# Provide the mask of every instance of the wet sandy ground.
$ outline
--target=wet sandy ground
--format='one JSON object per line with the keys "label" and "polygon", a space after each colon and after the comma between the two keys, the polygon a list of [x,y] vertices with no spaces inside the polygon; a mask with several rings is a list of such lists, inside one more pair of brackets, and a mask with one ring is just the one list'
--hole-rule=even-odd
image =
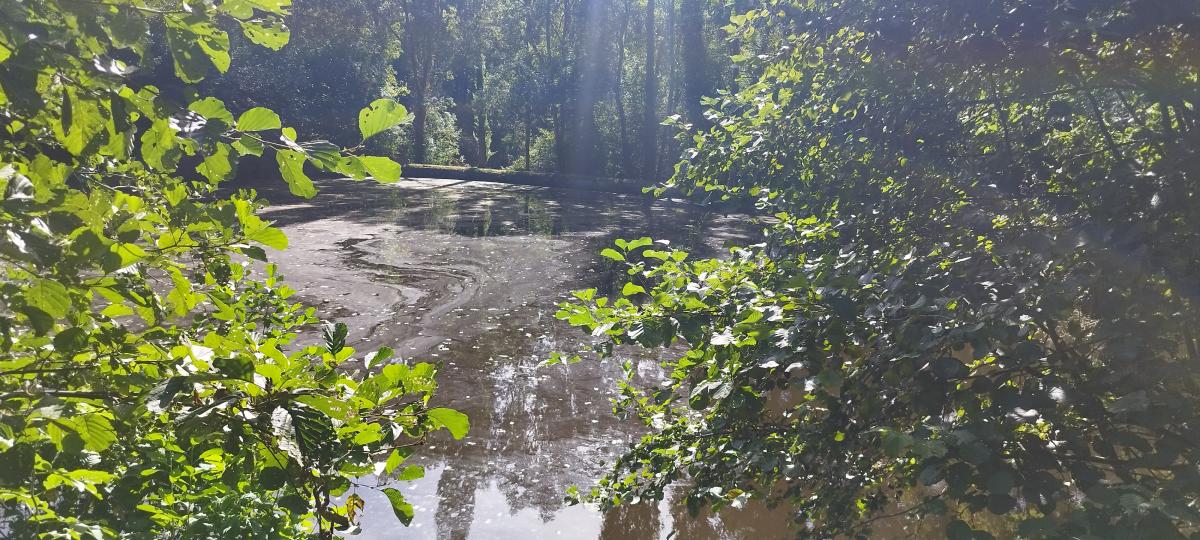
{"label": "wet sandy ground", "polygon": [[[610,460],[636,436],[638,426],[615,418],[608,403],[620,374],[617,362],[587,361],[569,366],[535,367],[553,351],[585,350],[590,338],[554,319],[555,304],[576,288],[597,287],[604,293],[622,285],[622,273],[596,254],[615,238],[662,237],[701,256],[719,255],[730,242],[747,242],[754,233],[744,216],[713,215],[681,203],[651,202],[643,197],[483,183],[417,179],[389,186],[343,181],[323,182],[320,195],[306,202],[275,191],[263,194],[274,203],[263,214],[287,232],[291,248],[275,260],[302,301],[318,306],[321,316],[350,324],[352,345],[363,351],[387,345],[412,361],[442,361],[436,404],[460,409],[471,417],[471,433],[461,442],[440,436],[418,453],[427,469],[425,478],[399,486],[417,509],[417,517],[407,530],[395,520],[383,496],[368,489],[359,492],[368,501],[360,538],[521,539],[552,538],[664,538],[676,530],[675,538],[790,538],[782,514],[753,508],[694,520],[672,502],[627,508],[604,517],[589,507],[563,505],[563,494],[569,485],[587,486],[604,471],[603,461]],[[645,378],[660,378],[653,352],[631,349],[618,355],[637,359]]]}

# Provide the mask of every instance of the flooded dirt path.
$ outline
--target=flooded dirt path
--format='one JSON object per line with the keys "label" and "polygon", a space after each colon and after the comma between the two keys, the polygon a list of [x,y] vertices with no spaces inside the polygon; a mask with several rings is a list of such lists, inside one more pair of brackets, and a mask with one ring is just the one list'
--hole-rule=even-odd
{"label": "flooded dirt path", "polygon": [[[633,440],[639,426],[617,420],[610,410],[620,362],[585,361],[571,366],[536,367],[552,351],[577,351],[588,347],[588,337],[554,319],[555,305],[574,289],[597,286],[603,294],[622,284],[622,273],[596,254],[614,239],[646,235],[668,240],[704,257],[719,254],[729,242],[745,242],[753,230],[744,216],[711,214],[681,203],[654,202],[635,196],[440,180],[408,180],[389,186],[341,181],[325,182],[318,197],[303,202],[275,192],[265,194],[274,204],[263,213],[286,231],[292,245],[277,262],[301,301],[319,306],[321,316],[348,323],[352,345],[362,351],[389,345],[404,359],[443,362],[436,402],[466,412],[472,421],[469,435],[462,442],[439,436],[419,452],[426,477],[399,486],[417,510],[413,524],[405,529],[395,519],[381,494],[359,492],[368,501],[360,538],[500,539],[591,538],[676,538],[777,538],[791,536],[778,513],[744,509],[692,521],[675,503],[633,507],[603,516],[588,507],[563,505],[567,486],[586,487],[605,470],[604,465]],[[652,352],[632,349],[617,355],[637,360],[646,378],[660,377]]]}

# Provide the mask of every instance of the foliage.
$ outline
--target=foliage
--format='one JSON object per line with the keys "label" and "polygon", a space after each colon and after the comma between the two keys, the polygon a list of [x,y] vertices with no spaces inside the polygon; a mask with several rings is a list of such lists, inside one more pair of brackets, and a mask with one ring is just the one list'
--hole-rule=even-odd
{"label": "foliage", "polygon": [[[254,192],[218,190],[244,156],[273,155],[292,193],[306,197],[316,193],[305,167],[383,181],[398,179],[400,166],[385,157],[362,156],[322,140],[303,141],[270,110],[255,107],[235,115],[219,99],[198,97],[180,103],[128,77],[151,58],[151,43],[166,43],[173,71],[182,83],[195,83],[230,66],[229,26],[256,44],[275,50],[287,42],[287,1],[121,2],[7,2],[0,6],[0,194],[0,447],[0,530],[14,538],[227,538],[332,537],[332,530],[352,527],[363,504],[356,494],[335,503],[365,473],[391,474],[431,430],[446,428],[457,438],[466,430],[466,419],[453,411],[426,408],[435,384],[436,366],[387,362],[392,351],[382,349],[355,360],[344,325],[326,325],[323,346],[301,346],[298,335],[315,327],[314,313],[288,301],[289,292],[269,265],[255,278],[268,248],[285,249],[287,237],[258,216]],[[360,125],[361,141],[406,120],[406,110],[386,100],[370,104]],[[408,508],[397,491],[390,499],[398,511]]]}
{"label": "foliage", "polygon": [[532,139],[531,149],[529,149],[530,163],[530,170],[538,172],[550,172],[557,169],[556,158],[554,151],[554,137],[553,133],[546,130],[540,130]]}
{"label": "foliage", "polygon": [[[426,163],[436,165],[458,165],[464,163],[459,149],[461,132],[456,128],[453,115],[447,111],[449,100],[445,98],[431,98],[428,104],[427,126],[425,132]],[[399,127],[397,131],[395,151],[397,155],[410,155],[415,135],[410,123]]]}
{"label": "foliage", "polygon": [[[405,161],[440,164],[461,162],[472,166],[534,168],[525,162],[526,153],[550,150],[555,154],[540,165],[589,174],[661,177],[668,169],[666,159],[643,165],[661,149],[675,155],[680,145],[658,127],[659,117],[679,112],[695,123],[700,99],[728,78],[728,56],[718,28],[727,20],[733,5],[709,0],[646,3],[640,0],[296,0],[296,13],[288,19],[288,30],[301,46],[279,50],[245,46],[251,37],[227,22],[216,26],[228,32],[230,64],[225,77],[207,78],[194,85],[201,94],[222,99],[231,110],[265,105],[289,119],[300,132],[347,147],[356,144],[357,132],[344,120],[376,96],[392,97],[407,107],[414,119],[399,133],[388,133],[369,140],[366,149]],[[173,61],[152,59],[133,77],[142,83],[157,85],[164,95],[181,96],[194,88],[172,81]],[[646,81],[663,90],[647,99]],[[536,147],[534,138],[549,136],[549,146]],[[154,42],[155,50],[166,49],[165,37]],[[418,138],[432,146],[415,145]]]}
{"label": "foliage", "polygon": [[1026,538],[1186,538],[1200,530],[1199,342],[1200,204],[1196,83],[1200,74],[1200,15],[1195,4],[1134,0],[1001,2],[995,0],[825,3],[783,0],[732,18],[729,28],[742,75],[741,88],[711,101],[712,129],[687,136],[693,143],[673,182],[680,187],[754,201],[767,219],[762,243],[734,249],[726,260],[697,260],[644,239],[619,243],[603,255],[627,264],[630,282],[616,299],[581,290],[557,315],[603,339],[601,353],[625,343],[686,348],[662,350],[671,382],[662,386],[622,385],[617,410],[639,416],[653,431],[618,461],[589,497],[606,505],[662,497],[668,485],[681,481],[689,507],[738,505],[753,497],[790,505],[804,538],[869,535],[873,521],[885,513],[913,518],[944,515],[949,538],[987,538],[985,512],[1007,517]]}
{"label": "foliage", "polygon": [[[197,85],[202,94],[222,99],[230,108],[246,109],[255,106],[269,107],[285,118],[300,132],[344,146],[357,144],[359,133],[353,119],[364,105],[379,96],[396,98],[399,93],[391,65],[398,55],[398,48],[391,38],[387,27],[386,4],[373,0],[295,0],[286,24],[293,44],[278,51],[251,46],[244,33],[230,30],[232,65],[221,77],[209,77]],[[165,89],[172,86],[168,63],[167,70],[150,69],[137,74],[137,80]],[[366,149],[389,156],[388,137],[380,135],[369,140]]]}

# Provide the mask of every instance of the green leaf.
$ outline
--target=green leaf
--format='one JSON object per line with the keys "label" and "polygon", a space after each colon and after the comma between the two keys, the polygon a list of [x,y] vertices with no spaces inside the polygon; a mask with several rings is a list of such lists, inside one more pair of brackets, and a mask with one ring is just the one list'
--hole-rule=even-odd
{"label": "green leaf", "polygon": [[336,354],[344,348],[348,332],[348,326],[344,323],[339,322],[335,323],[326,322],[323,326],[322,333],[326,348],[331,354]]}
{"label": "green leaf", "polygon": [[405,121],[408,117],[408,112],[403,106],[391,99],[382,98],[374,101],[367,107],[360,110],[358,123],[361,136],[364,141],[377,134],[387,130]]}
{"label": "green leaf", "polygon": [[364,369],[369,370],[373,366],[386,361],[394,355],[394,350],[388,347],[382,347],[374,352],[367,354],[364,358]]}
{"label": "green leaf", "polygon": [[144,249],[138,245],[133,243],[114,243],[110,248],[112,252],[119,256],[120,260],[120,267],[126,267],[130,265],[144,260],[148,255]]}
{"label": "green leaf", "polygon": [[230,378],[251,381],[255,371],[254,363],[249,357],[242,355],[231,357],[221,357],[214,360],[213,365],[220,373]]}
{"label": "green leaf", "polygon": [[192,111],[210,120],[218,120],[222,122],[227,126],[231,126],[234,124],[233,115],[226,108],[223,102],[217,98],[207,97],[193,102],[187,107]]}
{"label": "green leaf", "polygon": [[166,411],[177,394],[181,391],[188,377],[176,376],[167,379],[161,382],[149,391],[146,396],[146,406],[149,411],[157,414]]}
{"label": "green leaf", "polygon": [[416,465],[408,465],[397,475],[397,479],[403,481],[409,481],[419,479],[424,477],[425,471],[423,467]]}
{"label": "green leaf", "polygon": [[333,446],[339,441],[331,421],[327,415],[314,408],[298,402],[292,402],[286,409],[290,417],[291,423],[295,436],[295,443],[306,465],[317,466],[327,463],[335,450]]}
{"label": "green leaf", "polygon": [[280,129],[282,125],[280,118],[274,111],[263,107],[254,107],[242,113],[238,119],[236,128],[241,131],[259,131],[275,129]]}
{"label": "green leaf", "polygon": [[358,159],[373,179],[382,183],[388,183],[397,181],[401,178],[402,170],[401,165],[390,159],[385,157],[371,156],[363,156]]}
{"label": "green leaf", "polygon": [[24,293],[26,303],[40,310],[56,319],[66,316],[72,305],[66,287],[56,281],[48,279],[37,279]]}
{"label": "green leaf", "polygon": [[646,292],[644,288],[631,282],[626,282],[622,289],[622,295],[627,296],[631,296],[635,294],[642,293]]}
{"label": "green leaf", "polygon": [[71,353],[83,349],[88,344],[88,334],[83,330],[77,327],[73,327],[62,330],[53,338],[53,343],[56,350],[62,353]]}
{"label": "green leaf", "polygon": [[161,171],[173,171],[180,156],[176,135],[176,130],[171,124],[169,120],[163,119],[154,122],[141,136],[141,152],[143,159],[151,168]]}
{"label": "green leaf", "polygon": [[264,149],[264,144],[259,140],[249,135],[245,135],[232,143],[232,147],[242,156],[250,155],[257,156],[262,156]]}
{"label": "green leaf", "polygon": [[455,410],[447,408],[433,408],[428,411],[428,417],[434,421],[435,426],[443,427],[449,430],[454,439],[459,440],[463,438],[467,433],[469,429],[469,419],[465,414]]}
{"label": "green leaf", "polygon": [[414,510],[411,504],[407,503],[402,493],[398,490],[394,488],[384,488],[382,491],[387,497],[396,516],[405,527],[410,525],[414,516]]}
{"label": "green leaf", "polygon": [[[312,164],[323,170],[336,170],[342,160],[341,150],[338,146],[323,140],[315,140],[306,142],[298,145],[303,153],[307,155]],[[290,146],[292,142],[284,141]]]}
{"label": "green leaf", "polygon": [[26,306],[20,310],[28,319],[31,327],[33,328],[35,335],[40,336],[44,335],[48,332],[53,329],[55,318],[51,316],[43,310],[30,306]]}
{"label": "green leaf", "polygon": [[173,207],[179,205],[188,195],[187,189],[183,184],[178,184],[172,187],[163,188],[163,194],[169,205]]}
{"label": "green leaf", "polygon": [[638,248],[647,246],[652,245],[653,242],[651,238],[647,237],[643,237],[627,242],[625,247],[626,251],[631,251]]}
{"label": "green leaf", "polygon": [[262,469],[259,473],[258,481],[261,487],[268,490],[276,490],[283,487],[287,482],[289,478],[288,473],[282,468],[273,466]]}
{"label": "green leaf", "polygon": [[107,122],[99,104],[94,98],[79,95],[72,91],[64,91],[62,95],[63,101],[63,108],[61,121],[54,132],[67,151],[76,156],[83,155],[91,142],[105,131]]}
{"label": "green leaf", "polygon": [[616,261],[625,261],[624,255],[617,251],[611,248],[604,248],[600,253],[600,255]]}
{"label": "green leaf", "polygon": [[120,6],[109,20],[109,24],[104,27],[115,45],[138,50],[149,35],[149,27],[141,13],[129,6]]}
{"label": "green leaf", "polygon": [[56,420],[78,434],[83,441],[86,449],[97,452],[103,451],[117,441],[116,431],[109,419],[97,413],[94,413]]}
{"label": "green leaf", "polygon": [[316,188],[303,169],[306,159],[302,153],[291,150],[277,150],[276,157],[280,172],[287,183],[292,194],[305,198],[310,198],[316,195]]}
{"label": "green leaf", "polygon": [[241,25],[245,36],[256,44],[274,50],[280,50],[287,44],[290,38],[290,32],[280,19],[271,18],[266,20],[258,21],[242,21]]}
{"label": "green leaf", "polygon": [[222,73],[228,69],[230,61],[228,35],[206,22],[188,24],[179,16],[165,16],[167,42],[174,64],[176,76],[184,82],[193,83],[201,81],[207,75],[209,66],[214,66]]}
{"label": "green leaf", "polygon": [[254,231],[247,234],[247,238],[254,241],[277,250],[285,250],[288,246],[288,239],[283,231],[277,228],[268,226]]}
{"label": "green leaf", "polygon": [[393,449],[386,460],[384,467],[384,473],[390,475],[405,459],[405,455],[401,453],[399,449]]}
{"label": "green leaf", "polygon": [[340,173],[345,175],[350,178],[356,180],[361,180],[367,178],[369,174],[360,158],[356,156],[343,156],[339,161],[335,170]]}
{"label": "green leaf", "polygon": [[233,171],[235,162],[230,150],[230,145],[220,142],[215,145],[213,153],[205,157],[204,161],[197,167],[197,171],[207,178],[213,185],[229,178]]}

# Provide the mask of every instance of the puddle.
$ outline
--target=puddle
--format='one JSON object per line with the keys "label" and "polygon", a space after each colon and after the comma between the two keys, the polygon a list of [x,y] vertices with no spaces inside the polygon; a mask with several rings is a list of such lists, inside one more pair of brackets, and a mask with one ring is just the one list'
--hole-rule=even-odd
{"label": "puddle", "polygon": [[427,469],[426,478],[399,486],[418,510],[411,528],[398,524],[382,496],[367,489],[359,492],[368,502],[360,538],[500,539],[517,538],[625,539],[664,538],[678,528],[675,538],[792,538],[785,515],[758,507],[694,520],[674,502],[624,508],[606,516],[586,507],[562,504],[567,486],[587,487],[638,433],[638,426],[612,416],[609,403],[625,357],[639,362],[646,377],[660,377],[653,350],[621,349],[615,362],[586,361],[570,366],[535,368],[552,350],[573,351],[587,348],[589,338],[553,318],[556,303],[576,288],[597,287],[609,293],[623,284],[624,273],[596,254],[614,239],[648,235],[667,239],[703,257],[719,254],[727,243],[747,241],[745,217],[703,213],[686,205],[655,202],[636,196],[451,181],[415,180],[388,186],[342,181],[323,183],[320,196],[301,202],[278,193],[265,194],[277,204],[264,213],[285,229],[292,245],[278,263],[299,297],[350,324],[352,344],[361,349],[390,346],[404,359],[443,362],[436,402],[468,413],[472,426],[468,437],[456,442],[439,436],[417,454]]}

